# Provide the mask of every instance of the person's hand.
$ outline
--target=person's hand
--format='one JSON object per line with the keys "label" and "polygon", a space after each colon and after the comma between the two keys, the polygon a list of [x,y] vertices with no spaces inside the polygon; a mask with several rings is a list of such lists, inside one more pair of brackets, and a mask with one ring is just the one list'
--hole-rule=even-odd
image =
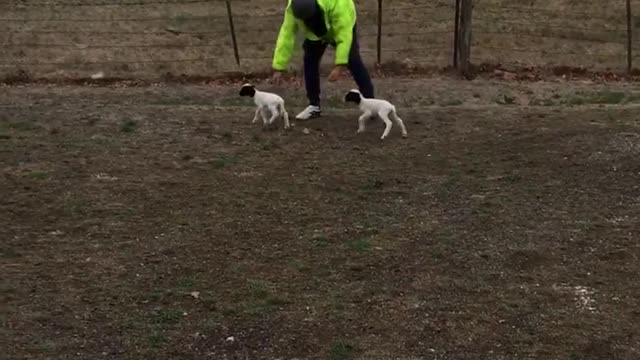
{"label": "person's hand", "polygon": [[343,76],[346,71],[346,66],[342,65],[336,65],[332,71],[331,72],[328,78],[328,81],[333,82],[337,81],[338,80]]}
{"label": "person's hand", "polygon": [[272,83],[279,85],[283,82],[284,77],[284,73],[281,71],[274,71],[271,78]]}

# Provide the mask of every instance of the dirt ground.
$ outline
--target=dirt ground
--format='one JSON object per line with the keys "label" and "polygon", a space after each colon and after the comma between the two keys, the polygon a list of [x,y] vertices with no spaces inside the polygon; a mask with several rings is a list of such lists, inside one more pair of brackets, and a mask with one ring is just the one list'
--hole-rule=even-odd
{"label": "dirt ground", "polygon": [[[356,137],[358,111],[340,101],[347,82],[325,88],[325,117],[284,131],[251,124],[253,109],[247,99],[238,98],[236,87],[186,86],[128,88],[31,86],[1,88],[0,121],[0,233],[2,317],[1,347],[7,359],[477,359],[638,359],[640,355],[640,89],[637,83],[600,84],[583,82],[510,83],[485,80],[465,82],[448,79],[389,79],[376,82],[381,95],[396,102],[410,135],[402,140],[397,128],[381,143],[382,123],[372,120],[366,133]],[[276,90],[285,95],[293,116],[305,103],[295,86]]]}

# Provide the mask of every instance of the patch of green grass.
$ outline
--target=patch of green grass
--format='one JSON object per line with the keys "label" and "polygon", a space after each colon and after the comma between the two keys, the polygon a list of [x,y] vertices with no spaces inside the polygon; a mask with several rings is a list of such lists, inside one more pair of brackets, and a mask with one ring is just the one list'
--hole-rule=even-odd
{"label": "patch of green grass", "polygon": [[350,250],[362,253],[365,252],[369,251],[371,248],[371,241],[367,238],[360,238],[358,239],[352,240],[347,242],[347,246]]}
{"label": "patch of green grass", "polygon": [[[418,104],[421,106],[431,106],[436,104],[436,101],[432,98],[429,96],[425,97],[418,100]],[[409,104],[409,107],[413,105],[414,104]]]}
{"label": "patch of green grass", "polygon": [[283,305],[287,305],[288,301],[277,297],[269,297],[260,301],[252,301],[245,304],[244,309],[244,313],[253,317],[263,317],[267,316]]}
{"label": "patch of green grass", "polygon": [[154,324],[163,326],[170,325],[174,325],[178,323],[183,316],[183,312],[177,309],[156,309],[152,314],[152,321]]}
{"label": "patch of green grass", "polygon": [[109,144],[113,144],[115,141],[115,139],[111,137],[109,137],[105,135],[100,134],[96,134],[96,135],[91,136],[91,140],[92,140],[99,144],[105,145]]}
{"label": "patch of green grass", "polygon": [[120,127],[120,131],[124,133],[131,133],[135,131],[137,127],[137,123],[134,121],[129,119],[122,122]]}
{"label": "patch of green grass", "polygon": [[66,216],[75,217],[83,217],[83,215],[87,213],[87,209],[89,208],[89,201],[83,198],[69,196],[65,199],[63,207],[63,211]]}
{"label": "patch of green grass", "polygon": [[440,104],[442,105],[441,106],[447,107],[448,106],[458,106],[463,105],[464,102],[462,100],[458,99],[449,99]]}
{"label": "patch of green grass", "polygon": [[296,270],[297,271],[303,271],[309,268],[307,266],[302,260],[296,259],[292,259],[288,261],[288,266],[292,269]]}
{"label": "patch of green grass", "polygon": [[547,107],[556,105],[556,101],[558,97],[558,95],[556,94],[550,98],[541,98],[543,99],[538,98],[534,98],[530,101],[529,105],[532,106],[543,106]]}
{"label": "patch of green grass", "polygon": [[603,91],[596,92],[590,93],[578,93],[570,97],[563,102],[563,104],[576,106],[581,105],[589,104],[604,105],[616,105],[624,102],[627,97],[626,92],[605,90]]}
{"label": "patch of green grass", "polygon": [[178,288],[184,290],[189,290],[193,288],[194,284],[194,279],[190,277],[183,277],[178,280],[177,285]]}
{"label": "patch of green grass", "polygon": [[314,246],[319,247],[326,247],[330,244],[329,240],[325,234],[319,233],[317,233],[312,236],[311,241]]}
{"label": "patch of green grass", "polygon": [[245,301],[241,302],[236,306],[225,309],[224,313],[229,316],[240,315],[245,315],[254,318],[260,318],[265,317],[277,310],[279,308],[289,303],[287,300],[275,295],[271,286],[267,282],[261,281],[253,280],[248,282],[249,295],[245,299]]}
{"label": "patch of green grass", "polygon": [[188,18],[187,16],[183,14],[179,14],[173,18],[173,22],[176,26],[180,27],[186,24],[188,20]]}
{"label": "patch of green grass", "polygon": [[134,209],[128,208],[121,208],[114,211],[112,215],[115,219],[124,220],[131,218],[135,213]]}
{"label": "patch of green grass", "polygon": [[35,343],[33,349],[41,353],[50,353],[55,350],[57,346],[55,342],[49,339],[42,339]]}
{"label": "patch of green grass", "polygon": [[210,318],[205,321],[204,326],[207,330],[214,330],[220,327],[221,326],[220,319],[218,318]]}
{"label": "patch of green grass", "polygon": [[[219,106],[225,107],[234,107],[238,106],[251,107],[255,106],[253,102],[248,100],[247,98],[238,96],[232,96],[230,97],[224,97],[219,100]],[[249,114],[251,115],[246,115],[249,116],[254,114]],[[251,117],[249,117],[250,121]]]}
{"label": "patch of green grass", "polygon": [[166,341],[165,337],[162,333],[158,331],[154,331],[153,333],[149,335],[147,339],[149,343],[149,345],[153,348],[158,348]]}
{"label": "patch of green grass", "polygon": [[555,104],[555,102],[553,100],[549,99],[543,99],[541,104],[543,105],[541,106],[554,106]]}
{"label": "patch of green grass", "polygon": [[330,348],[329,355],[329,360],[348,360],[353,358],[353,350],[354,352],[353,346],[341,339],[340,340],[334,341]]}
{"label": "patch of green grass", "polygon": [[156,103],[158,105],[170,106],[173,105],[180,105],[195,104],[195,103],[194,99],[190,96],[188,96],[184,95],[186,96],[172,97],[163,97],[159,99]]}
{"label": "patch of green grass", "polygon": [[270,294],[270,290],[268,284],[262,281],[251,280],[248,284],[251,292],[252,296],[257,299],[264,299],[268,298]]}
{"label": "patch of green grass", "polygon": [[438,188],[438,190],[440,190],[446,194],[455,191],[460,185],[460,178],[457,176],[449,176]]}
{"label": "patch of green grass", "polygon": [[340,319],[344,318],[346,308],[345,303],[345,297],[343,292],[339,289],[332,292],[331,301],[333,309],[337,318]]}
{"label": "patch of green grass", "polygon": [[9,121],[8,126],[12,129],[18,131],[28,131],[35,130],[37,127],[33,122],[24,120],[26,121]]}
{"label": "patch of green grass", "polygon": [[513,105],[516,103],[516,99],[514,96],[505,94],[501,94],[495,102],[501,105]]}
{"label": "patch of green grass", "polygon": [[266,151],[270,151],[276,149],[280,147],[280,144],[276,141],[272,139],[268,139],[262,143],[262,149]]}
{"label": "patch of green grass", "polygon": [[163,291],[159,290],[153,290],[148,296],[148,300],[152,302],[156,302],[160,301],[163,297],[164,294]]}
{"label": "patch of green grass", "polygon": [[3,245],[0,249],[0,257],[5,258],[17,258],[23,256],[13,247],[11,247],[7,245]]}
{"label": "patch of green grass", "polygon": [[344,97],[341,95],[330,95],[332,96],[327,97],[325,101],[328,107],[337,109],[342,108],[351,108],[353,107],[353,103],[347,103],[344,101]]}
{"label": "patch of green grass", "polygon": [[48,178],[49,176],[50,175],[46,172],[44,171],[32,171],[25,174],[26,177],[37,180],[44,180]]}
{"label": "patch of green grass", "polygon": [[238,307],[234,305],[235,306],[231,306],[223,308],[222,313],[223,316],[230,317],[236,317],[241,315],[241,309]]}
{"label": "patch of green grass", "polygon": [[233,164],[237,162],[238,160],[237,156],[233,155],[221,155],[216,159],[212,160],[211,163],[214,169],[221,169],[225,167]]}
{"label": "patch of green grass", "polygon": [[622,103],[626,97],[626,93],[619,91],[609,91],[607,90],[594,94],[592,98],[592,102],[596,104],[609,104],[613,105]]}
{"label": "patch of green grass", "polygon": [[378,178],[373,177],[369,177],[364,185],[364,189],[368,191],[378,190],[382,188],[384,185],[384,181]]}
{"label": "patch of green grass", "polygon": [[563,101],[563,104],[569,105],[576,106],[584,105],[586,103],[586,99],[582,97],[578,96],[574,96],[576,97],[570,97],[570,98]]}

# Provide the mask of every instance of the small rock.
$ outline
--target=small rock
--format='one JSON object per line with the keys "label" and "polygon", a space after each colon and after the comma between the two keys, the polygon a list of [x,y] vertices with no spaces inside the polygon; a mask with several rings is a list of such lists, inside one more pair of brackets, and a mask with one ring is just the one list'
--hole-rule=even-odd
{"label": "small rock", "polygon": [[198,299],[200,295],[200,292],[196,291],[191,292],[190,294],[193,298]]}
{"label": "small rock", "polygon": [[105,76],[104,72],[102,71],[99,72],[91,75],[91,79],[95,80],[104,78]]}
{"label": "small rock", "polygon": [[303,133],[308,135],[309,133],[310,135],[310,130],[308,128],[304,128],[302,131]]}
{"label": "small rock", "polygon": [[235,342],[235,337],[231,336],[229,337],[228,337],[224,340],[227,342],[231,342],[229,343]]}

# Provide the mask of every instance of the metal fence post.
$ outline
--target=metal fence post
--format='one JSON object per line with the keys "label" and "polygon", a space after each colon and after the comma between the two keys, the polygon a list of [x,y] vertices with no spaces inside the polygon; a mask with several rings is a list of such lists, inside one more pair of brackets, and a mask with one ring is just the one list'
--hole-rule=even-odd
{"label": "metal fence post", "polygon": [[633,30],[632,17],[631,0],[626,0],[627,25],[627,70],[630,74],[633,69],[633,53],[632,55],[633,49]]}
{"label": "metal fence post", "polygon": [[233,18],[230,1],[226,1],[226,6],[228,18],[232,40],[236,62],[238,66],[240,65],[240,61],[238,47],[235,31],[234,27]]}
{"label": "metal fence post", "polygon": [[382,40],[382,0],[378,0],[378,18],[377,23],[378,21],[377,38],[377,64],[379,65],[381,64]]}
{"label": "metal fence post", "polygon": [[454,31],[453,55],[453,65],[455,69],[458,69],[458,50],[459,32],[459,28],[460,6],[460,0],[455,0]]}
{"label": "metal fence post", "polygon": [[458,57],[459,73],[467,78],[470,74],[471,61],[470,59],[471,53],[472,31],[472,22],[473,0],[461,0],[460,14],[459,33],[457,47],[458,45]]}

